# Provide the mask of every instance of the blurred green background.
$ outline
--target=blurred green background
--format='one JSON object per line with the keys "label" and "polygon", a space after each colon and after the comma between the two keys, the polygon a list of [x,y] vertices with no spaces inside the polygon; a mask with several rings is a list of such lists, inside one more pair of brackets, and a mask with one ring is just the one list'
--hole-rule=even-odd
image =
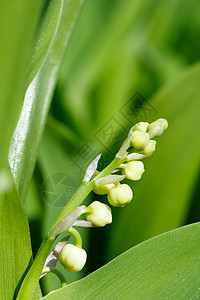
{"label": "blurred green background", "polygon": [[[169,120],[169,129],[159,138],[156,151],[152,157],[144,161],[146,172],[139,182],[130,183],[134,192],[134,200],[124,209],[113,208],[113,223],[105,228],[80,230],[83,237],[83,247],[88,251],[88,261],[86,267],[79,274],[68,274],[60,264],[59,269],[65,274],[68,282],[72,282],[91,272],[131,247],[153,236],[182,225],[200,220],[199,189],[199,148],[200,144],[199,123],[200,101],[200,68],[198,63],[200,50],[200,4],[198,0],[135,1],[125,0],[86,0],[72,36],[61,67],[44,134],[40,146],[38,159],[25,204],[25,208],[30,224],[34,254],[36,253],[42,240],[54,220],[81,182],[87,165],[99,152],[104,153],[100,162],[101,169],[111,161],[131,126],[138,121],[152,121],[161,117]],[[42,282],[44,293],[59,287],[59,281],[52,275],[47,275]],[[107,202],[106,198],[91,193],[85,203],[89,203],[95,199]]]}

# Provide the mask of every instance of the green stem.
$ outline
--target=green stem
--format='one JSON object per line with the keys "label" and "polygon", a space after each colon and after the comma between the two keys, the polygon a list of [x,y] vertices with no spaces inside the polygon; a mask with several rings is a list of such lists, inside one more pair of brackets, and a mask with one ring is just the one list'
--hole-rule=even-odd
{"label": "green stem", "polygon": [[116,156],[115,157],[112,162],[95,177],[95,180],[106,176],[108,175],[113,171],[119,167],[125,160],[127,156],[127,153],[124,154],[124,155],[120,157]]}
{"label": "green stem", "polygon": [[56,225],[62,221],[62,219],[74,210],[80,205],[93,189],[94,187],[94,182],[92,181],[88,183],[84,182],[82,182],[82,183],[72,197],[65,206],[53,224],[50,230],[50,233]]}
{"label": "green stem", "polygon": [[117,187],[121,185],[121,183],[120,182],[116,182],[115,185],[115,187]]}
{"label": "green stem", "polygon": [[82,248],[82,240],[81,236],[77,230],[75,228],[71,227],[67,230],[67,231],[73,234],[76,240],[76,247],[81,248]]}
{"label": "green stem", "polygon": [[82,215],[85,214],[92,214],[94,211],[95,210],[91,207],[87,207],[82,211]]}
{"label": "green stem", "polygon": [[[35,290],[42,272],[43,267],[46,259],[48,255],[55,240],[56,239],[51,237],[47,235],[44,240],[31,267],[30,268],[22,284],[17,297],[17,300],[28,300],[26,299],[32,300],[34,296]],[[104,177],[110,174],[114,170],[120,166],[125,160],[127,153],[120,157],[116,156],[113,160],[107,167],[94,177],[89,183],[83,182],[82,183],[76,192],[65,206],[53,224],[49,232],[51,232],[58,223],[66,216],[78,207],[95,187],[95,181],[100,178]]]}
{"label": "green stem", "polygon": [[53,273],[58,276],[59,279],[61,283],[61,287],[63,287],[67,285],[66,280],[63,274],[58,270],[55,268],[47,267],[43,269],[42,274],[46,274],[45,275],[50,272]]}
{"label": "green stem", "polygon": [[114,170],[120,166],[124,161],[127,155],[125,153],[124,156],[120,157],[115,156],[115,157],[111,163],[104,169],[92,179],[89,183],[83,182],[75,193],[65,206],[53,224],[50,230],[50,231],[67,215],[77,208],[94,188],[95,186],[95,181],[100,178],[104,177],[108,175]]}

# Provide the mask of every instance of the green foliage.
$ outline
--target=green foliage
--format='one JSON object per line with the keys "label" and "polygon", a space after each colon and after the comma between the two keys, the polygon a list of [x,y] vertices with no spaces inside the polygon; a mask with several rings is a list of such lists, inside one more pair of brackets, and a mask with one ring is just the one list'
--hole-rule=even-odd
{"label": "green foliage", "polygon": [[24,93],[24,83],[27,66],[29,59],[35,30],[38,23],[42,7],[43,1],[36,1],[32,3],[22,0],[18,1],[4,1],[1,3],[0,32],[1,48],[0,46],[0,63],[1,67],[0,82],[0,140],[1,144],[0,167],[0,226],[1,230],[0,243],[0,273],[1,277],[0,296],[1,299],[13,299],[17,293],[26,271],[32,259],[32,255],[29,231],[27,220],[14,184],[8,168],[8,151],[10,140],[17,122],[23,102],[22,101]]}
{"label": "green foliage", "polygon": [[22,205],[16,190],[13,182],[8,178],[10,185],[8,190],[1,194],[0,211],[0,226],[1,230],[0,257],[1,263],[0,267],[1,283],[0,282],[1,299],[13,299],[13,295],[17,295],[20,285],[32,260],[32,255],[29,231],[28,226],[27,220],[23,210]]}
{"label": "green foliage", "polygon": [[34,3],[28,3],[24,0],[16,1],[11,1],[2,1],[1,6],[0,29],[1,27],[0,36],[1,43],[0,52],[0,63],[1,67],[0,78],[0,125],[0,136],[1,146],[0,167],[5,166],[7,167],[7,159],[10,140],[18,119],[22,105],[22,101],[25,90],[24,89],[24,85],[25,75],[29,59],[30,59],[31,45],[33,41],[34,34],[42,8],[43,1],[36,0]]}
{"label": "green foliage", "polygon": [[[157,150],[151,159],[144,161],[146,172],[141,181],[136,184],[132,184],[135,194],[135,201],[128,207],[118,214],[110,232],[109,248],[110,248],[109,254],[113,257],[121,253],[130,247],[158,234],[175,228],[183,224],[191,201],[191,196],[194,186],[194,182],[199,170],[200,160],[199,154],[200,140],[193,137],[198,136],[198,131],[200,104],[200,88],[198,82],[200,75],[200,63],[192,67],[170,84],[162,89],[151,99],[151,103],[158,111],[160,115],[165,117],[169,122],[169,127],[165,136],[157,142]],[[192,99],[192,105],[188,105],[188,99]],[[126,235],[127,239],[122,243],[123,236]],[[149,117],[149,121],[154,119]]]}
{"label": "green foliage", "polygon": [[[125,208],[112,208],[114,222],[105,229],[80,229],[84,247],[88,253],[88,261],[82,272],[71,275],[58,262],[58,269],[63,272],[69,285],[43,298],[46,299],[125,299],[163,299],[168,298],[181,299],[196,299],[200,297],[198,289],[199,267],[199,223],[163,233],[199,219],[199,185],[198,178],[200,158],[199,154],[200,68],[199,60],[200,46],[200,6],[198,0],[135,1],[123,0],[87,0],[83,6],[84,0],[16,1],[3,1],[0,5],[0,67],[0,142],[1,146],[0,165],[0,277],[0,299],[17,299],[38,299],[42,297],[38,282],[46,258],[54,243],[53,239],[48,241],[33,264],[31,242],[35,251],[66,203],[81,183],[86,167],[98,153],[103,152],[101,161],[102,169],[111,161],[131,126],[138,121],[152,121],[159,117],[169,119],[169,130],[157,141],[157,149],[151,158],[144,161],[146,171],[139,182],[130,184],[134,193],[134,200]],[[48,274],[42,281],[43,294],[60,287],[60,283]],[[83,204],[90,203],[94,200],[107,202],[107,198],[91,193]],[[71,212],[82,199],[77,199],[76,203],[70,204],[64,213]],[[121,255],[90,275],[80,279],[120,254]],[[106,135],[106,124],[110,124],[111,132]],[[64,185],[57,182],[60,177],[65,179]],[[137,94],[131,101],[127,102],[130,96]],[[11,172],[8,165],[8,149]],[[62,196],[59,201],[54,195]]]}
{"label": "green foliage", "polygon": [[[36,45],[35,51],[29,73],[28,81],[33,78],[33,73],[35,76],[27,90],[25,97],[23,110],[11,144],[10,157],[10,163],[17,187],[23,200],[25,198],[33,171],[37,156],[39,143],[43,132],[52,97],[58,74],[59,67],[62,61],[63,55],[67,45],[78,14],[81,6],[82,1],[80,0],[74,1],[72,6],[70,0],[66,0],[64,1],[52,1],[46,14],[43,25],[40,30],[39,35],[39,39]],[[49,21],[49,14],[51,14],[51,18],[53,18],[53,25]],[[47,40],[47,46],[44,42],[44,35]],[[27,162],[29,162],[28,169],[27,166]],[[55,38],[51,38],[53,34]],[[36,69],[32,69],[34,65]],[[71,9],[68,9],[69,5]]]}
{"label": "green foliage", "polygon": [[198,275],[200,264],[199,241],[200,223],[196,223],[170,232],[165,233],[147,241],[131,249],[119,256],[103,267],[81,280],[60,289],[43,298],[49,300],[60,299],[146,299],[196,299],[200,296]]}

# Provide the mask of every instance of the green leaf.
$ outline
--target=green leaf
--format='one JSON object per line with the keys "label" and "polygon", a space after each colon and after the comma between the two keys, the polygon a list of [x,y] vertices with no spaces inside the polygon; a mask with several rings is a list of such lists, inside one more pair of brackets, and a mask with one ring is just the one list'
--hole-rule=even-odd
{"label": "green leaf", "polygon": [[150,103],[157,112],[157,116],[151,116],[151,107],[148,102],[141,112],[142,117],[146,112],[150,113],[148,120],[150,121],[154,120],[158,117],[165,117],[169,122],[169,127],[164,134],[157,139],[157,148],[152,157],[144,160],[145,168],[145,172],[141,180],[137,183],[129,181],[127,182],[132,186],[134,193],[134,199],[131,204],[121,210],[114,220],[109,239],[109,258],[118,255],[132,246],[163,232],[176,228],[184,223],[190,203],[196,175],[199,169],[200,161],[199,153],[200,141],[197,137],[199,133],[200,90],[199,80],[200,74],[200,64],[196,64],[185,71],[177,79],[160,90],[152,99]]}
{"label": "green leaf", "polygon": [[[13,175],[20,195],[23,201],[27,193],[27,190],[34,168],[38,152],[38,148],[44,128],[58,74],[58,71],[66,48],[76,20],[82,6],[83,0],[78,0],[74,1],[70,0],[52,0],[49,6],[41,28],[33,59],[29,72],[29,81],[33,76],[37,71],[37,73],[27,89],[24,101],[24,104],[18,125],[15,131],[10,150],[10,157],[9,159]],[[33,67],[35,64],[35,70]]]}
{"label": "green leaf", "polygon": [[[0,299],[15,299],[18,289],[32,258],[32,254],[28,224],[20,200],[8,169],[8,151],[10,140],[17,123],[22,105],[22,101],[24,94],[24,84],[26,71],[30,56],[32,42],[39,19],[44,1],[37,0],[32,2],[24,0],[14,1],[1,1],[0,8],[0,25],[1,29],[0,34],[1,45],[0,50],[0,64],[1,68],[0,77],[0,141],[1,145],[0,166],[0,228],[1,232],[0,239],[0,276],[1,280],[0,285]],[[41,296],[38,288],[37,297]]]}
{"label": "green leaf", "polygon": [[[0,229],[1,233],[0,238],[0,279],[1,277],[0,286],[0,298],[8,300],[9,299],[13,299],[14,294],[16,296],[17,292],[30,263],[31,263],[32,257],[30,238],[27,220],[24,213],[20,199],[14,186],[14,184],[8,174],[9,173],[4,173],[4,193],[0,193]],[[0,178],[2,179],[2,173]],[[2,181],[1,182],[1,188],[2,186]]]}
{"label": "green leaf", "polygon": [[20,1],[10,0],[12,1],[1,1],[0,8],[0,39],[1,43],[0,52],[0,64],[1,68],[0,77],[0,137],[1,146],[0,165],[7,167],[7,159],[10,140],[18,119],[22,105],[22,101],[24,94],[24,84],[26,71],[30,56],[31,48],[35,30],[38,22],[44,0],[43,2],[38,0],[34,1],[18,0]]}
{"label": "green leaf", "polygon": [[50,51],[57,33],[57,28],[58,28],[62,12],[63,7],[62,6],[62,1],[60,0],[56,1],[52,0],[49,4],[48,8],[43,19],[41,23],[41,26],[37,36],[31,62],[28,69],[27,74],[27,88],[36,75],[41,68],[47,57]]}
{"label": "green leaf", "polygon": [[103,267],[83,279],[51,293],[43,298],[48,300],[63,299],[128,299],[193,299],[197,299],[200,297],[199,282],[200,254],[200,242],[199,238],[200,230],[200,223],[196,223],[161,235],[147,241],[127,251]]}

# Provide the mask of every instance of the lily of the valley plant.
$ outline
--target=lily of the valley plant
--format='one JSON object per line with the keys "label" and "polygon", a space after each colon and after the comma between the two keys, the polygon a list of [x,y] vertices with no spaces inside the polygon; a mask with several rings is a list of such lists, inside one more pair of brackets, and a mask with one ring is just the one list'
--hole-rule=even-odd
{"label": "lily of the valley plant", "polygon": [[[127,137],[111,163],[107,167],[101,171],[98,170],[98,162],[101,156],[100,154],[90,163],[80,186],[55,221],[43,242],[34,261],[21,286],[17,299],[22,300],[32,299],[36,288],[40,278],[50,272],[55,273],[60,279],[62,286],[66,285],[64,276],[55,268],[58,261],[65,267],[68,272],[78,272],[83,268],[87,260],[87,253],[82,247],[82,240],[80,235],[75,227],[102,227],[108,224],[112,223],[112,210],[109,205],[117,207],[123,207],[131,202],[133,198],[133,192],[129,185],[122,183],[125,178],[129,180],[136,181],[140,180],[145,170],[143,161],[142,160],[150,156],[154,153],[156,146],[156,142],[155,138],[161,135],[167,128],[169,123],[164,119],[159,119],[152,123],[140,122],[132,127]],[[88,207],[81,205],[84,200],[92,190],[99,195],[103,195],[107,194],[108,203],[106,204],[96,201],[92,202]],[[68,235],[59,241],[52,251],[51,250],[53,244],[58,236],[63,232],[67,232],[73,234],[76,241],[75,245],[68,242],[70,236]],[[85,215],[85,220],[77,220],[81,215]]]}

